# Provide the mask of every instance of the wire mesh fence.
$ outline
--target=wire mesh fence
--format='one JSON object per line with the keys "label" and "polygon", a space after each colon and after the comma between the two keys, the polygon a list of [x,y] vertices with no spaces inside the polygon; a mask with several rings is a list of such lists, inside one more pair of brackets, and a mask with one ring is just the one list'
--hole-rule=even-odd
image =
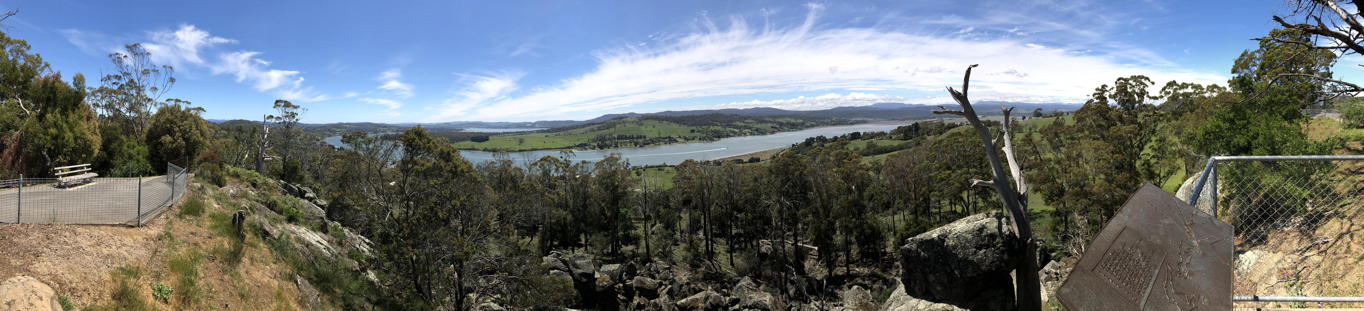
{"label": "wire mesh fence", "polygon": [[1285,306],[1309,306],[1307,301],[1330,301],[1329,296],[1364,296],[1364,228],[1364,156],[1282,156],[1278,157],[1217,157],[1210,159],[1205,180],[1196,202],[1199,208],[1217,213],[1218,217],[1232,225],[1235,233],[1234,295],[1242,302],[1265,296],[1282,296]]}
{"label": "wire mesh fence", "polygon": [[189,178],[187,170],[172,164],[167,164],[167,174],[162,176],[130,178],[92,178],[89,183],[65,184],[54,178],[21,178],[0,181],[0,223],[11,224],[117,224],[140,225],[153,218],[184,196]]}

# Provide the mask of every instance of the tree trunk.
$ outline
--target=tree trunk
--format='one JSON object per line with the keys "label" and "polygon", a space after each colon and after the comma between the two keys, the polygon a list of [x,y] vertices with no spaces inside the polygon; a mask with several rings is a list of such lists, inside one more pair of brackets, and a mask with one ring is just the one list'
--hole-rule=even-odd
{"label": "tree trunk", "polygon": [[[1040,294],[1040,284],[1037,273],[1036,250],[1030,227],[1028,217],[1014,188],[1008,187],[1008,180],[996,148],[996,143],[989,130],[979,119],[972,106],[967,95],[971,70],[977,65],[970,65],[965,73],[962,90],[959,92],[949,87],[948,91],[963,110],[959,111],[935,111],[935,113],[945,113],[961,115],[972,125],[982,142],[993,173],[992,184],[1011,217],[1014,232],[1022,244],[1017,247],[1021,252],[1015,265],[1017,310],[1033,311],[1041,309]],[[1021,181],[1021,171],[1015,167],[1010,169],[1020,174],[1016,176]],[[1007,126],[1005,137],[1009,136]],[[1018,165],[1011,161],[1012,166]]]}

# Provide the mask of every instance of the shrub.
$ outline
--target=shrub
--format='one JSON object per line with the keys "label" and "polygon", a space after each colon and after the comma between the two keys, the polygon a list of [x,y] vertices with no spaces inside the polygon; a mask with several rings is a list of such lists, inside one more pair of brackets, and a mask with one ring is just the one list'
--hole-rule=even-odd
{"label": "shrub", "polygon": [[296,160],[287,160],[281,164],[276,174],[280,180],[291,183],[302,183],[305,177],[301,167],[301,163]]}
{"label": "shrub", "polygon": [[277,210],[284,215],[287,221],[292,223],[296,223],[304,218],[302,211],[298,207],[298,199],[289,196],[279,195],[274,195],[269,197],[268,201],[266,202],[272,209]]}
{"label": "shrub", "polygon": [[173,291],[170,287],[160,282],[156,282],[151,285],[152,292],[154,297],[158,300],[164,303],[168,302],[171,295]]}
{"label": "shrub", "polygon": [[1364,100],[1356,99],[1351,99],[1338,104],[1342,119],[1347,127],[1358,128],[1364,128]]}
{"label": "shrub", "polygon": [[181,205],[178,215],[182,217],[197,217],[202,215],[205,209],[205,204],[201,198],[197,196],[192,196]]}
{"label": "shrub", "polygon": [[63,295],[58,295],[58,301],[63,311],[75,310],[76,306],[70,300],[67,296]]}

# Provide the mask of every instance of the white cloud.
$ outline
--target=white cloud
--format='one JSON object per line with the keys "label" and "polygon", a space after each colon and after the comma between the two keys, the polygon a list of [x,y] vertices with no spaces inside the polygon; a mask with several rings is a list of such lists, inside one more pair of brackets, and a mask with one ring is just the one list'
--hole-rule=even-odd
{"label": "white cloud", "polygon": [[230,74],[235,76],[237,82],[250,82],[258,91],[267,91],[283,86],[286,90],[296,90],[300,88],[304,79],[299,77],[300,71],[269,69],[270,62],[257,58],[261,52],[243,51],[220,54],[220,61],[209,66],[214,74]]}
{"label": "white cloud", "polygon": [[380,86],[378,86],[378,89],[386,91],[399,98],[404,99],[411,98],[414,94],[414,88],[411,84],[405,83],[399,80],[402,76],[401,70],[396,68],[384,71],[375,79],[381,82]]}
{"label": "white cloud", "polygon": [[214,36],[192,25],[182,24],[179,29],[172,31],[166,30],[149,32],[150,41],[143,43],[143,47],[149,52],[152,61],[161,64],[167,64],[177,68],[181,68],[188,64],[203,65],[204,61],[199,55],[201,50],[220,44],[235,43],[235,40]]}
{"label": "white cloud", "polygon": [[[172,66],[178,71],[199,68],[208,69],[213,75],[223,74],[232,75],[237,83],[247,83],[260,92],[271,92],[280,98],[293,101],[312,102],[327,100],[331,97],[303,84],[302,72],[295,70],[274,69],[270,62],[259,57],[262,53],[257,51],[222,51],[219,46],[239,42],[233,39],[215,36],[193,25],[183,24],[175,30],[161,30],[148,32],[142,45],[149,53],[150,60],[155,64]],[[97,54],[122,52],[122,42],[139,40],[74,29],[60,30],[66,40],[89,54]]]}
{"label": "white cloud", "polygon": [[366,103],[384,106],[390,110],[395,110],[400,108],[404,105],[402,103],[395,100],[379,98],[366,97],[364,98],[360,98],[359,100]]}
{"label": "white cloud", "polygon": [[[718,96],[745,96],[828,90],[871,89],[942,93],[943,87],[960,85],[962,72],[968,64],[981,63],[972,80],[972,96],[978,100],[1017,98],[1058,98],[1073,102],[1083,101],[1095,86],[1121,76],[1144,74],[1157,81],[1175,80],[1202,83],[1225,82],[1223,75],[1177,69],[1151,52],[1123,52],[1150,58],[1115,57],[1111,54],[1081,53],[1061,47],[1045,46],[1008,38],[981,40],[926,35],[872,28],[846,28],[816,29],[814,11],[798,27],[753,29],[743,19],[732,19],[728,28],[718,27],[706,20],[695,32],[643,48],[633,46],[597,52],[598,65],[591,71],[553,85],[532,87],[528,92],[509,97],[517,81],[484,76],[454,100],[447,100],[433,120],[498,120],[581,117],[652,103]],[[479,88],[478,83],[500,83],[504,88]]]}
{"label": "white cloud", "polygon": [[898,96],[857,92],[842,94],[830,93],[812,97],[801,96],[789,99],[767,100],[756,100],[740,102],[733,102],[705,108],[748,108],[767,107],[791,110],[820,110],[838,107],[855,106],[865,106],[880,103],[908,103],[916,100]]}
{"label": "white cloud", "polygon": [[454,96],[443,101],[441,106],[435,114],[425,120],[430,122],[434,121],[451,120],[451,118],[459,118],[463,120],[473,120],[469,118],[461,118],[468,117],[471,110],[490,102],[505,100],[507,95],[518,88],[517,82],[523,74],[517,73],[502,73],[494,75],[462,75],[463,86],[458,90]]}

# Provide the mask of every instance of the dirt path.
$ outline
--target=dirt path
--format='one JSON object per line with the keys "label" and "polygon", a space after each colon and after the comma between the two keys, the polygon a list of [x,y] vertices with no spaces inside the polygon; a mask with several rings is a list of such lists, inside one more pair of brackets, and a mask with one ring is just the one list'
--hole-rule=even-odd
{"label": "dirt path", "polygon": [[133,262],[146,262],[154,256],[155,237],[165,229],[160,220],[140,228],[117,226],[33,225],[0,225],[0,281],[19,275],[32,276],[50,285],[59,293],[82,305],[105,298],[111,283],[111,273],[115,268]]}

